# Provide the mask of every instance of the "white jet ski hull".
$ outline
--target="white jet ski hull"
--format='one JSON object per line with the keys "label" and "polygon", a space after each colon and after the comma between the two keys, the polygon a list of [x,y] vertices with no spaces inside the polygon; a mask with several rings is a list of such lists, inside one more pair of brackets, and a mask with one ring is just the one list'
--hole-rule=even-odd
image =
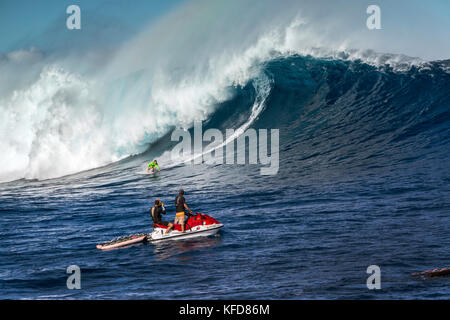
{"label": "white jet ski hull", "polygon": [[216,224],[212,225],[202,225],[192,228],[192,230],[187,230],[183,233],[180,231],[172,230],[168,232],[170,233],[165,234],[166,229],[157,227],[155,227],[151,234],[147,237],[147,241],[154,242],[158,242],[168,240],[177,240],[188,239],[196,237],[205,237],[213,235],[217,233],[223,226],[223,224]]}

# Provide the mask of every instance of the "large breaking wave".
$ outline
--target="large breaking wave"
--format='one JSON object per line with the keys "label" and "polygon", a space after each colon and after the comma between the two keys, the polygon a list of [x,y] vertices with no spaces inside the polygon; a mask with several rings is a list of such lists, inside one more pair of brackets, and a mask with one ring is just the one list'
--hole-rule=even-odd
{"label": "large breaking wave", "polygon": [[[66,175],[101,166],[144,151],[149,145],[177,126],[189,128],[195,120],[209,119],[224,102],[232,103],[250,83],[265,83],[254,87],[254,101],[248,105],[250,112],[248,118],[233,124],[236,128],[244,124],[248,127],[258,118],[267,127],[282,127],[281,119],[294,124],[296,137],[322,124],[339,120],[343,123],[354,120],[355,112],[365,119],[358,130],[341,129],[350,135],[356,130],[362,140],[363,134],[371,135],[376,118],[384,114],[385,134],[393,141],[420,129],[419,123],[443,123],[448,128],[449,85],[448,62],[431,62],[396,54],[383,54],[364,49],[346,48],[319,35],[312,24],[297,12],[274,14],[271,20],[259,19],[259,25],[249,25],[243,20],[226,32],[227,16],[236,15],[236,7],[221,8],[224,19],[205,31],[205,21],[211,12],[198,17],[199,7],[206,4],[200,2],[193,6],[184,7],[154,24],[111,54],[106,55],[102,65],[96,65],[98,59],[71,57],[67,58],[43,52],[35,48],[0,55],[0,69],[4,76],[0,80],[0,129],[1,135],[0,182],[22,179],[47,179]],[[327,112],[320,109],[329,104],[339,104],[340,108]],[[281,91],[291,93],[283,101],[275,103]],[[298,120],[298,110],[308,109],[309,115]],[[275,115],[270,123],[266,115]],[[310,131],[312,141],[317,139]]]}

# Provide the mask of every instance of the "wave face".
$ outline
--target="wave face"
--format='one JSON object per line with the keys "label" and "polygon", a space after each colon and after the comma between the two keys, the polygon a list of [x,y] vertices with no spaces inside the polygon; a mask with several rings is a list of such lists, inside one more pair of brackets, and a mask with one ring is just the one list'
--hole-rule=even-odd
{"label": "wave face", "polygon": [[[333,174],[341,170],[353,169],[357,172],[380,170],[399,167],[410,169],[426,164],[438,172],[449,156],[450,118],[450,75],[448,68],[450,61],[441,61],[405,66],[405,71],[398,71],[399,65],[373,65],[358,59],[317,58],[312,56],[293,55],[277,57],[260,65],[260,77],[249,80],[248,84],[234,89],[233,98],[218,105],[217,109],[206,122],[206,128],[233,129],[243,127],[280,129],[280,156],[285,165],[299,166],[305,174],[315,172],[320,176],[325,170]],[[264,79],[264,91],[254,83],[259,83]],[[164,141],[167,150],[174,145]]]}
{"label": "wave face", "polygon": [[[189,127],[193,120],[208,120],[208,127],[243,129],[254,127],[282,129],[281,146],[288,145],[295,150],[291,160],[326,164],[331,167],[336,164],[359,166],[388,166],[406,159],[414,159],[445,155],[448,147],[449,105],[449,61],[429,62],[413,65],[401,62],[394,65],[384,64],[379,65],[346,56],[342,59],[294,55],[284,55],[279,52],[270,59],[246,66],[246,76],[238,80],[229,77],[209,86],[204,82],[178,87],[163,93],[163,88],[154,87],[150,98],[153,104],[150,110],[138,105],[129,112],[118,107],[117,101],[122,101],[123,90],[141,82],[143,76],[138,73],[113,83],[106,91],[110,93],[108,100],[101,102],[109,108],[99,107],[98,95],[92,93],[96,85],[58,68],[44,68],[36,82],[26,89],[14,91],[9,100],[2,101],[4,115],[0,123],[4,139],[0,142],[5,153],[1,161],[2,167],[1,180],[6,181],[20,178],[43,179],[52,178],[94,168],[145,151],[149,143],[156,141],[175,126]],[[132,96],[144,94],[145,90],[139,88]],[[232,75],[242,76],[240,69]]]}
{"label": "wave face", "polygon": [[359,61],[328,60],[299,56],[290,57],[275,59],[266,64],[264,70],[272,78],[273,86],[264,111],[255,125],[267,128],[280,128],[281,153],[293,163],[301,163],[313,170],[318,167],[335,170],[341,167],[349,167],[361,170],[372,168],[386,168],[398,165],[411,166],[413,162],[418,162],[426,160],[448,161],[450,129],[450,74],[446,71],[450,61],[428,63],[427,67],[419,66],[410,68],[405,72],[398,72],[389,67],[375,67]]}

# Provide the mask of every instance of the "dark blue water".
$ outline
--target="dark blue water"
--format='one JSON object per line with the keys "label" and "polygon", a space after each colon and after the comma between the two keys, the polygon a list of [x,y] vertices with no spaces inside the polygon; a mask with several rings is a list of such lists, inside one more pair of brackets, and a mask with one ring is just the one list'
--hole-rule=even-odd
{"label": "dark blue water", "polygon": [[[444,69],[445,62],[430,64],[428,68],[413,68],[405,72],[397,72],[387,68],[377,68],[358,62],[331,61],[295,56],[270,61],[263,66],[265,75],[271,79],[271,91],[265,102],[265,108],[251,128],[280,128],[280,169],[276,176],[261,176],[259,165],[179,166],[162,170],[159,178],[136,174],[145,162],[171,148],[166,136],[146,153],[109,166],[58,179],[42,181],[17,181],[0,184],[0,298],[5,299],[163,299],[449,299],[449,278],[422,279],[412,277],[410,273],[450,265],[450,76]],[[214,237],[154,244],[142,244],[105,252],[95,249],[97,243],[119,236],[152,230],[148,210],[157,196],[167,203],[170,219],[174,216],[173,201],[179,187],[184,187],[188,205],[217,219],[225,225],[222,231]],[[237,128],[249,113],[257,94],[251,80],[245,87],[235,88],[234,98],[220,105],[205,125],[216,128]],[[81,290],[68,290],[66,268],[74,264],[81,268]],[[368,265],[378,265],[381,269],[381,290],[367,290]]]}

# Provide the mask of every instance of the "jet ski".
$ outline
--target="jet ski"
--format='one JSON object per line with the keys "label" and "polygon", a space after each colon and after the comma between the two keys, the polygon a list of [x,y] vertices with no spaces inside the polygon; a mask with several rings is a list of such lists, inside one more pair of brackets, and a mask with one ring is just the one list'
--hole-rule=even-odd
{"label": "jet ski", "polygon": [[166,226],[155,224],[153,226],[153,231],[150,233],[142,233],[134,234],[114,239],[110,241],[98,244],[95,248],[102,250],[108,250],[123,247],[142,242],[159,242],[165,240],[173,240],[186,239],[201,236],[208,236],[216,234],[223,225],[213,218],[205,214],[197,213],[194,215],[188,214],[189,218],[185,223],[185,232],[181,233],[181,225],[175,224],[173,229],[166,234],[165,232],[167,228]]}
{"label": "jet ski", "polygon": [[208,236],[216,234],[223,225],[219,222],[213,218],[205,214],[199,213],[197,211],[195,215],[189,215],[188,219],[185,223],[185,231],[181,233],[181,225],[175,224],[172,230],[171,230],[166,234],[167,226],[160,225],[155,223],[152,232],[147,236],[147,241],[153,242],[157,242],[167,240],[174,240],[185,239],[202,236]]}

